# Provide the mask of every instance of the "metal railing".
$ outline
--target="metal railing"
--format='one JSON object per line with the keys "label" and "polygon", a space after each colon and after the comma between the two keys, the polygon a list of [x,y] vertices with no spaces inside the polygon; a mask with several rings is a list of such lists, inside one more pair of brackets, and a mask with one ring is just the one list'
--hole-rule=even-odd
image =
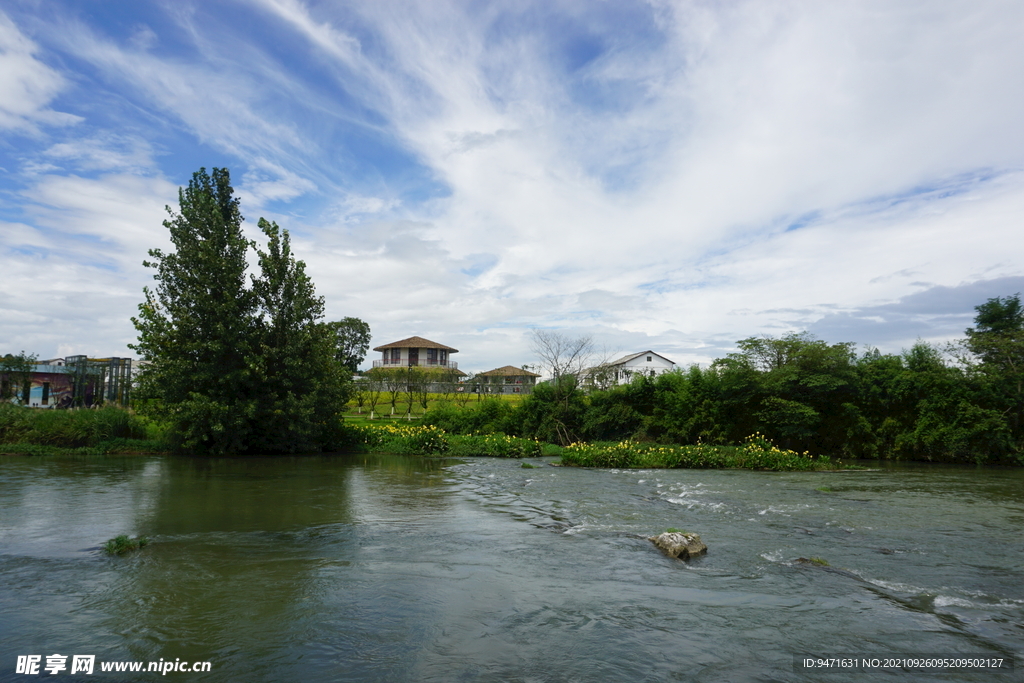
{"label": "metal railing", "polygon": [[373,368],[379,368],[416,367],[439,368],[458,369],[458,363],[454,361],[440,362],[442,361],[420,360],[415,360],[411,361],[408,359],[379,359],[373,361]]}

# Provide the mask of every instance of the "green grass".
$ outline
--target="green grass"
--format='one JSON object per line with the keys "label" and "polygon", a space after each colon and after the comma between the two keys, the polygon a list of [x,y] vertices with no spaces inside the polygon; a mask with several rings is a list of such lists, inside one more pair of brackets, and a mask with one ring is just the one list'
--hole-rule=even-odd
{"label": "green grass", "polygon": [[[426,411],[419,402],[414,403],[411,413],[413,420],[420,418],[427,411],[446,406],[461,407],[454,395],[445,396],[433,393],[428,395]],[[522,401],[527,394],[471,394],[463,401],[465,409],[471,410],[488,400],[498,400],[516,405]],[[395,413],[392,417],[390,400],[378,402],[374,410],[376,419],[383,417],[389,419],[405,419],[408,403],[401,397],[395,407]],[[352,420],[357,421],[367,419],[369,412],[368,404],[364,403],[361,410],[354,399],[348,402],[344,416],[346,421]]]}
{"label": "green grass", "polygon": [[121,555],[131,551],[137,550],[142,548],[149,544],[149,538],[142,536],[132,539],[125,535],[120,535],[107,541],[104,546],[105,552],[111,555]]}
{"label": "green grass", "polygon": [[755,434],[747,439],[743,445],[734,447],[701,444],[693,445],[665,445],[641,443],[626,441],[614,444],[576,443],[565,448],[561,458],[562,465],[586,467],[615,468],[633,468],[752,469],[783,471],[800,471],[831,470],[842,467],[842,463],[831,459],[827,456],[818,456],[777,448],[761,435]]}
{"label": "green grass", "polygon": [[664,533],[679,533],[685,534],[690,533],[684,530],[673,527],[670,527],[666,529]]}

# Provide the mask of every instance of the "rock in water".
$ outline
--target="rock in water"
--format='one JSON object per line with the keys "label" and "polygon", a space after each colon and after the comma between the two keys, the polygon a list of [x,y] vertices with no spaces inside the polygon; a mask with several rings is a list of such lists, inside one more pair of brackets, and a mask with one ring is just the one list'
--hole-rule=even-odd
{"label": "rock in water", "polygon": [[688,559],[706,553],[707,547],[701,540],[699,535],[690,533],[672,532],[668,532],[655,536],[648,539],[669,556],[684,559]]}

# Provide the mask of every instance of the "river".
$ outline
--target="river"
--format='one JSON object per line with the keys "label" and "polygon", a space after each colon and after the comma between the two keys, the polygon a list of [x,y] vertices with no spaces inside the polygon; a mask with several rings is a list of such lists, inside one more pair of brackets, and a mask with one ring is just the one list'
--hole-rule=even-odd
{"label": "river", "polygon": [[[232,459],[164,457],[0,458],[0,681],[61,680],[156,681],[162,674],[100,672],[101,662],[211,662],[209,673],[169,672],[167,681],[583,681],[1024,681],[1024,470],[912,464],[859,471],[813,473],[671,470],[589,470],[549,467],[545,462],[490,459],[444,460],[384,454]],[[939,655],[1015,659],[1016,671],[929,671],[807,670],[794,664],[804,658],[871,656]],[[94,675],[47,674],[16,674],[17,657],[35,655],[96,655]],[[689,563],[664,557],[645,537],[672,527],[700,533],[710,551]],[[101,543],[119,534],[149,536],[150,546],[120,558],[104,555]],[[829,566],[798,561],[821,557]]]}

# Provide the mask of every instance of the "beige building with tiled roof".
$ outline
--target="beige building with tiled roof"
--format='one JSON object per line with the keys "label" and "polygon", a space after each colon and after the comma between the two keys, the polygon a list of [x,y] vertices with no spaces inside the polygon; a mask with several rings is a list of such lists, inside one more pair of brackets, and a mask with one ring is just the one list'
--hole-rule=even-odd
{"label": "beige building with tiled roof", "polygon": [[457,349],[417,336],[401,340],[373,348],[383,354],[380,360],[373,360],[373,367],[395,368],[400,367],[417,367],[458,369],[458,364],[450,359],[450,355],[458,352]]}
{"label": "beige building with tiled roof", "polygon": [[526,394],[530,393],[541,375],[516,367],[509,365],[482,373],[477,374],[474,379],[479,382],[482,393],[521,393]]}

